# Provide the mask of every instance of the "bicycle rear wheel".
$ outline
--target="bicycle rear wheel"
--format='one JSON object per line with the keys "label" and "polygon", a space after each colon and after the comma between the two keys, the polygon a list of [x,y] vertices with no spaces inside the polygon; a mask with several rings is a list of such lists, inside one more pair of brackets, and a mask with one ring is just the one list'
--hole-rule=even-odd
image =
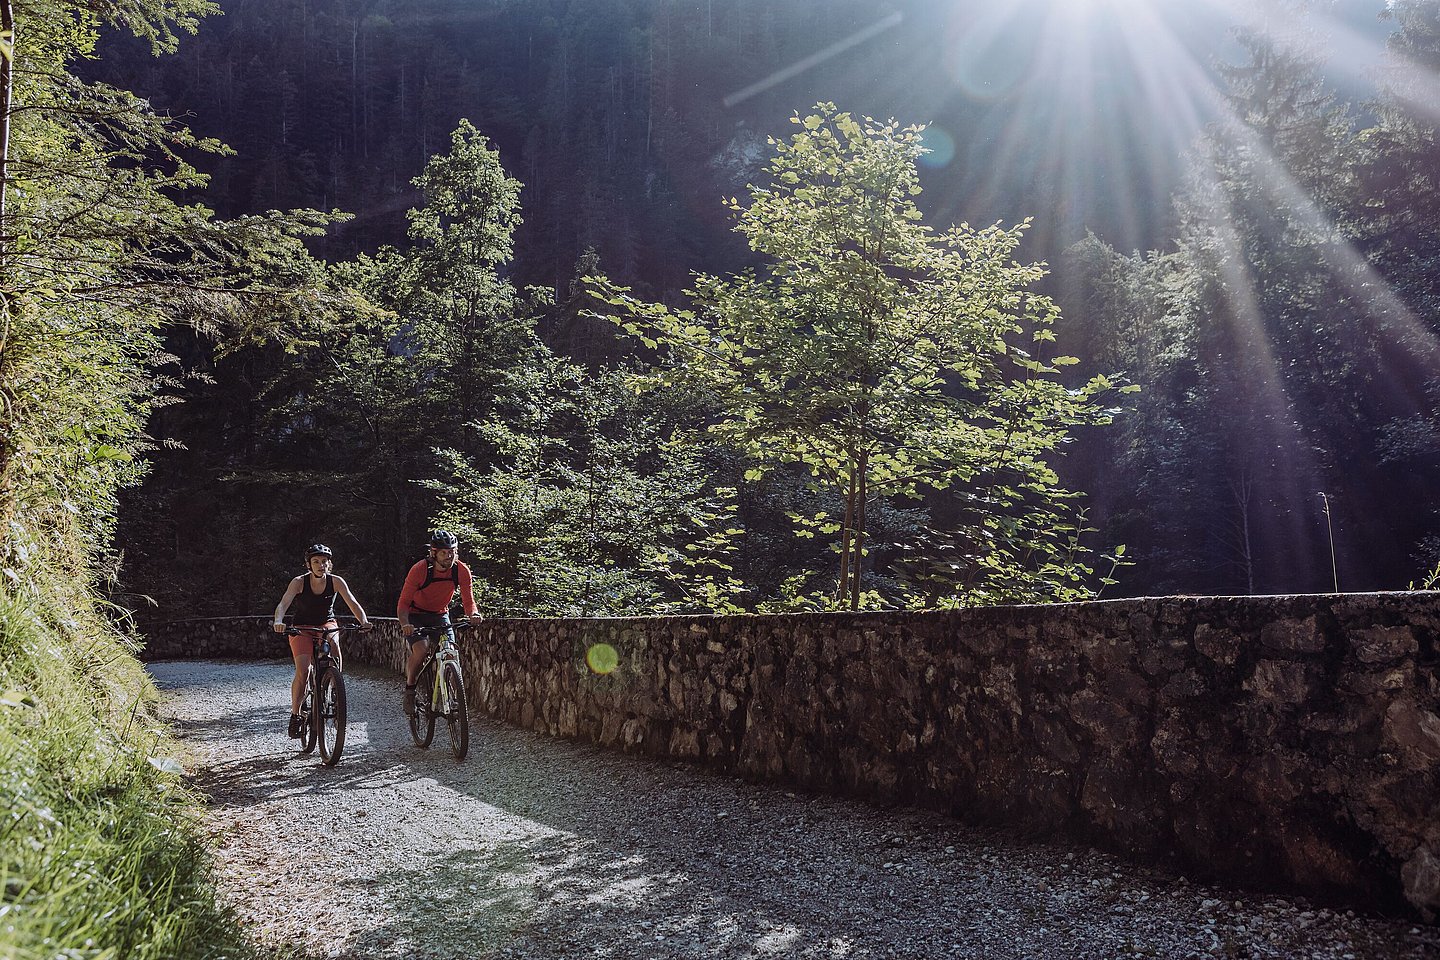
{"label": "bicycle rear wheel", "polygon": [[314,750],[317,738],[317,725],[315,713],[315,678],[313,664],[307,671],[304,689],[304,695],[300,710],[300,755],[308,755]]}
{"label": "bicycle rear wheel", "polygon": [[433,740],[436,720],[433,710],[432,702],[434,685],[433,661],[429,661],[416,677],[416,696],[415,709],[408,719],[412,738],[418,747],[427,748]]}
{"label": "bicycle rear wheel", "polygon": [[339,762],[345,741],[347,704],[343,676],[338,668],[330,666],[323,673],[319,682],[319,696],[317,702],[317,723],[319,748],[324,764],[332,767]]}
{"label": "bicycle rear wheel", "polygon": [[463,679],[458,669],[451,663],[444,666],[442,677],[448,702],[446,717],[452,754],[457,763],[463,761],[468,752],[469,740],[468,714]]}

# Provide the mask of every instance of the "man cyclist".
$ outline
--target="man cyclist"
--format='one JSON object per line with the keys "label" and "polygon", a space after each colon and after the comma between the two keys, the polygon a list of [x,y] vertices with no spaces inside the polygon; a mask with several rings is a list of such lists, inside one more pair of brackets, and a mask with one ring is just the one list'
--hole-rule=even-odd
{"label": "man cyclist", "polygon": [[[333,610],[337,594],[344,599],[362,629],[370,629],[368,618],[343,578],[332,575],[333,553],[327,545],[317,543],[306,549],[305,560],[308,572],[292,579],[274,611],[273,629],[277,634],[285,631],[284,619],[288,610],[293,610],[294,623],[303,632],[288,639],[296,669],[291,690],[291,712],[288,736],[293,740],[299,737],[300,716],[299,711],[307,672],[313,660],[313,641],[325,637],[321,631],[338,627]],[[331,646],[337,665],[342,661],[338,634],[332,634]]]}
{"label": "man cyclist", "polygon": [[397,605],[397,617],[408,646],[403,706],[406,716],[413,715],[415,708],[415,677],[428,651],[428,641],[411,639],[416,627],[450,626],[449,609],[458,592],[465,613],[473,624],[482,622],[474,597],[470,567],[458,559],[458,540],[454,534],[445,530],[433,530],[428,537],[428,557],[415,563],[408,571]]}

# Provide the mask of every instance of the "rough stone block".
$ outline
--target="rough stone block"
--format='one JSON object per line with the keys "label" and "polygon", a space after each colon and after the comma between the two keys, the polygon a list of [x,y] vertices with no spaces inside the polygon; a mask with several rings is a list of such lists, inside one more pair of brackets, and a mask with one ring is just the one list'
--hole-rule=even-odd
{"label": "rough stone block", "polygon": [[1440,717],[1408,700],[1398,700],[1386,709],[1383,731],[1384,741],[1422,762],[1440,761]]}
{"label": "rough stone block", "polygon": [[1318,680],[1318,671],[1314,665],[1293,661],[1261,660],[1257,664],[1251,677],[1244,682],[1243,686],[1264,700],[1287,705],[1297,705],[1309,699],[1314,691]]}
{"label": "rough stone block", "polygon": [[1436,911],[1440,911],[1440,858],[1431,844],[1421,844],[1404,864],[1401,870],[1401,878],[1406,899],[1415,906],[1425,912],[1427,919],[1434,919]]}
{"label": "rough stone block", "polygon": [[1150,743],[1150,747],[1158,767],[1171,775],[1186,778],[1194,777],[1201,769],[1199,750],[1193,730],[1179,718],[1171,716],[1160,723]]}
{"label": "rough stone block", "polygon": [[1393,667],[1382,671],[1347,673],[1338,684],[1341,690],[1365,697],[1372,696],[1378,693],[1403,689],[1412,681],[1412,670],[1407,667]]}
{"label": "rough stone block", "polygon": [[1161,689],[1158,696],[1158,705],[1162,708],[1169,708],[1184,701],[1201,697],[1210,692],[1210,687],[1196,670],[1190,669],[1172,676]]}
{"label": "rough stone block", "polygon": [[1237,660],[1242,647],[1242,640],[1236,633],[1228,629],[1207,624],[1200,624],[1196,629],[1194,643],[1196,650],[1213,661],[1223,665],[1233,665]]}
{"label": "rough stone block", "polygon": [[1158,646],[1143,648],[1138,656],[1140,668],[1146,674],[1152,677],[1159,677],[1167,675],[1183,667],[1186,661],[1184,657],[1176,650]]}
{"label": "rough stone block", "polygon": [[989,657],[999,654],[1006,646],[1006,640],[1003,634],[996,630],[991,630],[970,628],[961,630],[956,638],[969,650],[980,656]]}
{"label": "rough stone block", "polygon": [[1263,646],[1271,649],[1297,653],[1317,653],[1325,650],[1326,638],[1320,627],[1317,616],[1313,615],[1302,619],[1285,619],[1266,624],[1261,630],[1260,639]]}
{"label": "rough stone block", "polygon": [[1352,631],[1349,635],[1351,644],[1357,658],[1364,663],[1373,664],[1388,662],[1418,652],[1419,646],[1413,631],[1409,626],[1386,627],[1379,626]]}
{"label": "rough stone block", "polygon": [[1070,710],[1073,720],[1091,734],[1096,743],[1121,744],[1132,742],[1138,727],[1137,720],[1121,704],[1090,689],[1079,691],[1070,700]]}

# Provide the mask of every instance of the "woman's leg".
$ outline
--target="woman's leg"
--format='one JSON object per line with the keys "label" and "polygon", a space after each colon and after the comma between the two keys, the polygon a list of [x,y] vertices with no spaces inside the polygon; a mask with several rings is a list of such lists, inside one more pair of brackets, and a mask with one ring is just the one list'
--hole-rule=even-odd
{"label": "woman's leg", "polygon": [[307,671],[313,661],[313,643],[311,634],[307,632],[289,638],[290,646],[295,667],[295,671],[291,691],[291,715],[299,713]]}
{"label": "woman's leg", "polygon": [[337,668],[343,672],[343,657],[340,640],[341,633],[337,630],[338,623],[332,620],[326,623],[325,628],[336,631],[325,635],[329,637],[330,643],[330,652]]}

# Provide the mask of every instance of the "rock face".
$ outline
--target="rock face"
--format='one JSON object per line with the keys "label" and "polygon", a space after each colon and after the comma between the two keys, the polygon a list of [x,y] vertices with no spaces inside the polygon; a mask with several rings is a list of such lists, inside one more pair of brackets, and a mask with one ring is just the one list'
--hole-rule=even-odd
{"label": "rock face", "polygon": [[[493,620],[462,644],[472,704],[509,723],[637,753],[691,760],[741,776],[940,809],[963,819],[1074,833],[1135,856],[1175,863],[1190,871],[1385,905],[1406,901],[1428,916],[1440,906],[1440,594],[1408,593],[1296,597],[1149,599],[940,612],[586,620]],[[150,658],[286,656],[264,617],[157,624],[145,651]],[[402,646],[393,622],[345,641],[349,660],[398,669]],[[598,644],[610,645],[617,657],[592,655]]]}

